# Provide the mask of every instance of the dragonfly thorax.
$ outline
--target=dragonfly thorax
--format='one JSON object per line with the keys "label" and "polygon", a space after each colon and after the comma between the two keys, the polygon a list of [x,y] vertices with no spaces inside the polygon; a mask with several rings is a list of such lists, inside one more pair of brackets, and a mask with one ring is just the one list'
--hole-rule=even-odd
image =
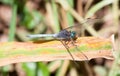
{"label": "dragonfly thorax", "polygon": [[64,40],[68,41],[72,39],[75,40],[76,40],[76,32],[74,31],[70,31],[64,30],[62,31],[61,31],[53,37],[55,37],[55,38]]}
{"label": "dragonfly thorax", "polygon": [[62,40],[66,39],[69,39],[70,37],[70,32],[66,30],[62,30],[64,31],[60,31],[58,34],[57,33],[54,37],[58,39],[64,39]]}

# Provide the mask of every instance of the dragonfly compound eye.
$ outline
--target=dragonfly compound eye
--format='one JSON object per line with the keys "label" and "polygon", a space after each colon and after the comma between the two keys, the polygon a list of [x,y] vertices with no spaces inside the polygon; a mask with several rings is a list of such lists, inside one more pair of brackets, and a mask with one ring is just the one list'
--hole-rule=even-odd
{"label": "dragonfly compound eye", "polygon": [[74,31],[72,31],[70,36],[71,38],[75,38],[76,36],[76,32]]}

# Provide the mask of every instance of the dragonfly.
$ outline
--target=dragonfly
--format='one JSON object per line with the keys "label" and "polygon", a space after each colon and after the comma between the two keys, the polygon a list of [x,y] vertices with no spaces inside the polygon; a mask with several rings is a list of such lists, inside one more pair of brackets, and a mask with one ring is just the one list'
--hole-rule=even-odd
{"label": "dragonfly", "polygon": [[[69,49],[69,46],[68,45],[70,41],[72,45],[75,46],[76,49],[77,50],[79,51],[78,46],[77,48],[77,44],[76,46],[75,43],[77,39],[80,35],[80,29],[81,25],[83,25],[87,23],[88,24],[94,23],[98,21],[98,19],[87,19],[87,20],[80,24],[77,24],[73,26],[71,26],[60,31],[60,32],[53,34],[37,34],[27,35],[27,37],[32,38],[38,38],[49,37],[53,37],[51,38],[56,39],[60,41],[61,41],[61,42],[64,46],[71,57],[74,62],[75,60],[72,54]],[[88,61],[88,58],[84,53],[80,51],[82,53],[83,56],[84,54],[84,56]]]}

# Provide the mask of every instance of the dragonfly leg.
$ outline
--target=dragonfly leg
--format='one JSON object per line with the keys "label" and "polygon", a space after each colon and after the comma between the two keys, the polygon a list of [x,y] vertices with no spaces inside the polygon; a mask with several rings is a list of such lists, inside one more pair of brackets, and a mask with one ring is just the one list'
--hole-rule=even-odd
{"label": "dragonfly leg", "polygon": [[72,58],[74,62],[75,60],[69,49],[69,48],[66,44],[66,42],[65,42],[61,40],[60,39],[61,42],[64,46]]}
{"label": "dragonfly leg", "polygon": [[70,41],[65,41],[65,44],[68,45]]}
{"label": "dragonfly leg", "polygon": [[[79,48],[78,49],[77,45],[73,44],[76,42],[71,38],[71,41],[73,42],[71,42],[74,47],[75,45],[76,50],[79,51]],[[83,53],[81,54],[84,55],[85,59],[86,57],[88,61],[88,57],[81,51],[79,52]]]}
{"label": "dragonfly leg", "polygon": [[74,40],[71,38],[70,37],[72,45],[77,47],[77,45],[73,43],[76,43],[75,40]]}
{"label": "dragonfly leg", "polygon": [[69,48],[66,44],[66,42],[65,42],[61,40],[60,39],[61,42],[67,50],[69,54],[72,58],[77,67],[78,67],[80,66],[76,63],[74,58],[72,54],[69,49]]}
{"label": "dragonfly leg", "polygon": [[68,45],[70,42],[71,41],[64,41],[65,45],[67,45],[67,47],[70,48]]}

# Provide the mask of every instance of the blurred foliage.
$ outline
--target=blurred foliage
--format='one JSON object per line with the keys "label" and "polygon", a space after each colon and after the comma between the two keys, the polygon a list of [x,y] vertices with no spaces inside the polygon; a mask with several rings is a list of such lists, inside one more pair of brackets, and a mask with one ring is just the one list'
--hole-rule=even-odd
{"label": "blurred foliage", "polygon": [[0,2],[4,3],[5,4],[12,5],[14,2],[14,0],[9,1],[11,0],[0,0]]}
{"label": "blurred foliage", "polygon": [[34,63],[23,63],[23,69],[25,70],[26,74],[26,76],[35,76],[35,72],[36,74],[35,70],[36,68],[36,64]]}
{"label": "blurred foliage", "polygon": [[[120,8],[118,3],[120,2],[119,0],[99,0],[101,1],[95,0],[78,0],[82,2],[81,3],[76,0],[0,0],[0,5],[7,5],[12,8],[12,16],[8,30],[9,30],[9,37],[8,35],[9,41],[17,40],[26,41],[24,39],[26,34],[35,33],[37,29],[37,33],[52,33],[59,32],[60,30],[73,25],[74,23],[79,22],[78,20],[79,18],[79,20],[91,17],[100,17],[105,23],[101,27],[98,23],[97,28],[94,28],[97,26],[92,27],[92,29],[97,29],[99,28],[100,30],[91,30],[93,31],[100,36],[104,36],[107,37],[111,35],[111,34],[115,34],[116,36],[116,40],[118,44],[116,45],[119,45],[120,38],[119,25],[119,20],[120,12],[119,8]],[[70,69],[73,65],[75,67],[77,71],[76,71],[79,75],[76,76],[83,76],[81,72],[85,73],[84,72],[83,67],[82,69],[80,64],[80,68],[75,65],[69,64],[64,64],[68,62],[59,62],[59,64],[51,65],[51,67],[54,66],[55,70],[52,72],[50,72],[50,69],[48,69],[47,65],[49,65],[54,62],[44,63],[40,62],[34,63],[23,63],[21,67],[22,67],[24,71],[26,76],[47,76],[54,75],[59,76],[65,69],[59,70],[64,66],[69,66],[65,68],[68,70],[66,72],[65,70],[65,75],[71,75],[69,74],[71,73],[67,72],[72,70]],[[107,59],[105,62],[103,58],[101,61],[101,64],[96,61],[98,60],[92,60],[87,64],[90,65],[85,68],[88,69],[86,73],[92,72],[94,76],[108,76],[106,75],[113,76],[120,76],[120,68],[119,66],[120,62],[119,52],[115,53],[115,59],[112,66],[110,65],[107,70]],[[0,76],[11,76],[13,75],[9,75],[9,72],[12,67],[11,66],[13,65],[7,65],[9,66],[2,67],[0,70]],[[85,30],[86,28],[81,27],[84,29],[81,29],[83,33],[84,36],[93,35],[90,30]],[[21,29],[25,31],[24,33],[25,35],[18,35],[21,34],[19,30],[21,30]],[[75,11],[82,11],[83,15],[83,16],[78,12],[76,17],[75,13],[77,12]],[[114,24],[108,24],[112,22],[112,20]],[[18,74],[20,72],[16,70],[15,70]],[[78,7],[79,4],[82,8]],[[5,15],[7,15],[7,12],[5,12]],[[119,46],[118,46],[118,50],[120,50],[119,47]],[[16,64],[14,67],[19,65]],[[56,68],[56,66],[60,66],[58,67]],[[108,63],[112,63],[112,60],[111,62]],[[18,38],[16,36],[17,34]],[[72,9],[73,11],[70,10]],[[101,66],[96,66],[99,65]],[[94,69],[94,74],[93,72]]]}
{"label": "blurred foliage", "polygon": [[27,76],[49,76],[50,74],[50,73],[47,67],[44,63],[40,62],[36,62],[38,63],[23,63],[23,66],[22,64],[24,71],[25,69],[26,75]]}
{"label": "blurred foliage", "polygon": [[35,26],[39,24],[43,19],[43,16],[37,11],[32,11],[30,12],[26,7],[23,11],[23,14],[21,20],[21,24],[25,26],[27,27],[25,28],[31,29],[35,28]]}

